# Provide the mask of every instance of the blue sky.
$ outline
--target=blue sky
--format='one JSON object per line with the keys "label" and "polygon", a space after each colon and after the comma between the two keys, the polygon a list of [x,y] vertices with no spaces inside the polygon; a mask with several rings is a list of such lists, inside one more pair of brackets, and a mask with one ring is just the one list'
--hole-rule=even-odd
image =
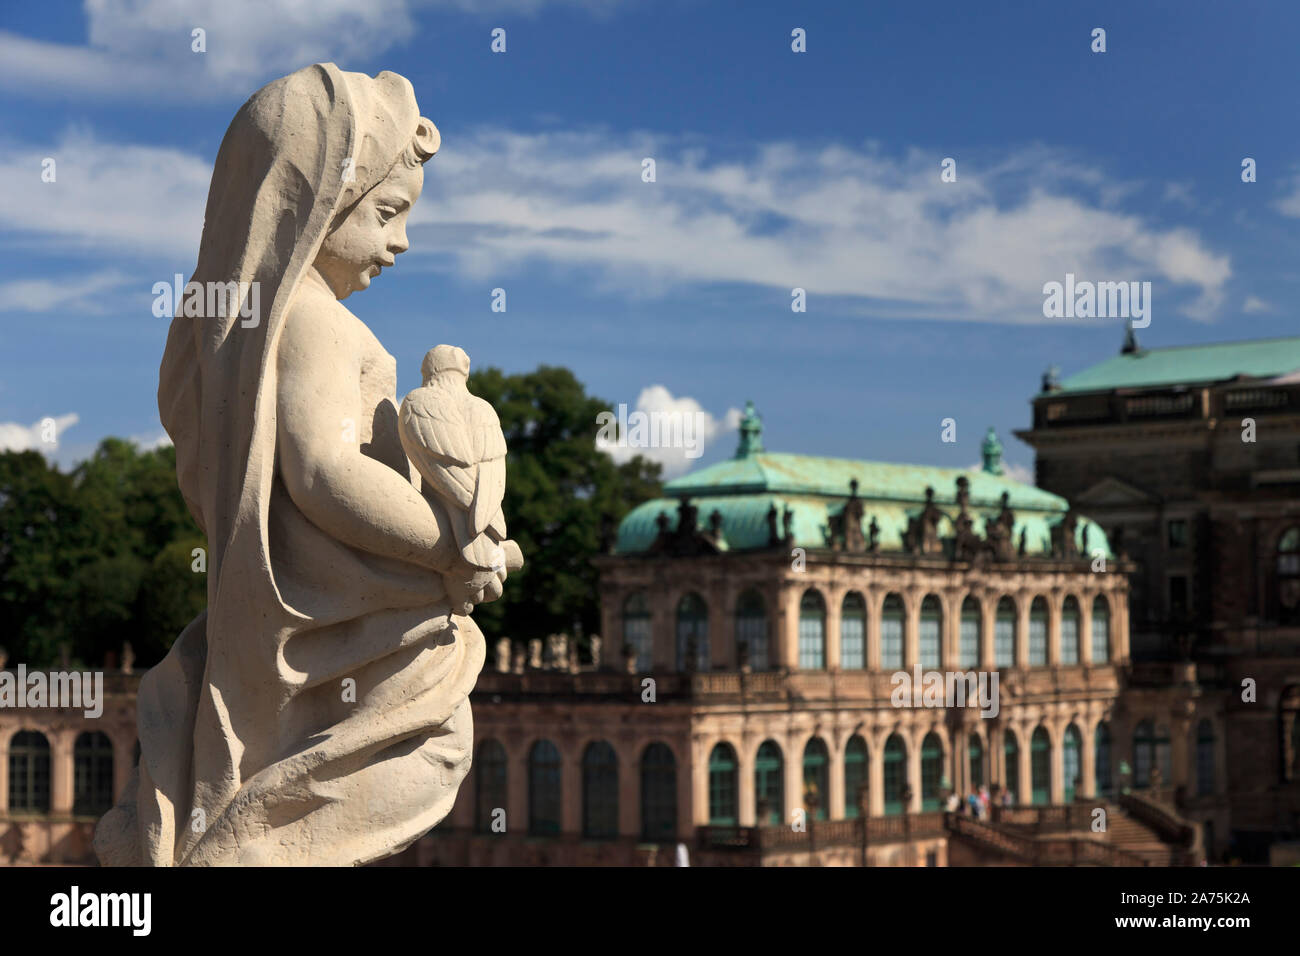
{"label": "blue sky", "polygon": [[[314,61],[332,60],[348,71],[403,73],[443,135],[410,227],[412,249],[350,305],[399,361],[399,394],[416,385],[423,351],[444,340],[467,349],[476,364],[523,372],[541,363],[565,365],[610,403],[698,403],[716,425],[703,463],[734,451],[734,410],[753,398],[764,418],[769,449],[956,466],[974,464],[985,427],[997,426],[1013,465],[1031,466],[1033,453],[1009,434],[1029,422],[1029,400],[1049,363],[1069,374],[1115,353],[1123,335],[1118,320],[1044,319],[1042,286],[1071,272],[1084,279],[1151,281],[1154,307],[1143,345],[1158,346],[1295,334],[1300,186],[1295,54],[1300,5],[1288,2],[719,3],[630,0],[199,2],[5,3],[0,25],[0,244],[10,265],[0,283],[0,447],[22,447],[41,418],[70,416],[55,456],[69,463],[111,433],[150,442],[161,436],[154,394],[167,321],[151,315],[152,284],[193,269],[211,164],[230,118],[257,86]],[[957,419],[957,444],[940,442],[941,419]],[[491,289],[507,290],[508,312],[491,312]],[[792,288],[807,290],[807,313],[790,311]],[[206,29],[207,53],[190,51],[192,28]],[[1241,182],[1242,158],[1256,159],[1258,182]],[[41,183],[42,158],[56,158],[57,181]],[[943,158],[957,160],[957,182],[940,182]],[[656,159],[656,183],[641,182],[642,158]],[[494,27],[506,29],[506,53],[489,50]],[[791,52],[793,28],[806,30],[807,53]],[[1106,53],[1091,52],[1093,28],[1106,29]]]}

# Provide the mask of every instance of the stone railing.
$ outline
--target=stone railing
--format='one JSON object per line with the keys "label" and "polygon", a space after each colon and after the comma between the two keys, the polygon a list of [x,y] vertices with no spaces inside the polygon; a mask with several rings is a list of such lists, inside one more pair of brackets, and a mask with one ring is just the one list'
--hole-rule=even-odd
{"label": "stone railing", "polygon": [[[701,826],[696,828],[696,842],[699,849],[725,849],[754,852],[797,848],[843,846],[860,846],[863,841],[863,824],[861,819],[827,821],[808,820],[805,829],[796,830],[788,826],[743,827],[735,826]],[[868,818],[866,838],[869,844],[884,844],[943,835],[946,831],[943,812],[919,813]]]}
{"label": "stone railing", "polygon": [[1198,667],[1195,661],[1185,661],[1136,661],[1131,663],[1128,676],[1128,683],[1133,685],[1166,687],[1171,686],[1185,686],[1197,684]]}
{"label": "stone railing", "polygon": [[[949,831],[981,845],[1032,865],[1042,866],[1063,865],[1148,866],[1147,862],[1139,856],[1104,842],[1083,837],[1033,839],[961,814],[948,814],[945,822]],[[1070,822],[1069,814],[1053,818],[1060,822]],[[1071,806],[1041,809],[1072,810]]]}
{"label": "stone railing", "polygon": [[990,820],[994,825],[1012,826],[1024,833],[1039,833],[1088,830],[1091,822],[1092,805],[1080,803],[1062,805],[1001,807],[995,805],[990,807]]}
{"label": "stone railing", "polygon": [[1173,796],[1171,791],[1139,791],[1121,795],[1118,802],[1123,809],[1138,821],[1152,830],[1165,842],[1171,844],[1186,856],[1194,850],[1198,831],[1197,827],[1179,816],[1173,806]]}
{"label": "stone railing", "polygon": [[966,838],[983,846],[1016,858],[1024,862],[1032,862],[1034,855],[1031,840],[991,826],[975,818],[953,813],[946,816],[945,824],[949,832]]}
{"label": "stone railing", "polygon": [[[766,671],[745,673],[737,670],[687,672],[653,671],[647,674],[629,674],[612,670],[590,670],[575,672],[537,669],[516,674],[484,669],[473,692],[476,697],[499,696],[510,698],[541,696],[639,700],[646,676],[654,679],[659,700],[732,701],[743,700],[888,702],[895,690],[891,671]],[[1063,686],[1107,690],[1118,686],[1118,668],[1115,664],[1060,667],[1008,668],[999,669],[1001,687],[1013,688],[1018,695],[1031,697],[1056,695]]]}

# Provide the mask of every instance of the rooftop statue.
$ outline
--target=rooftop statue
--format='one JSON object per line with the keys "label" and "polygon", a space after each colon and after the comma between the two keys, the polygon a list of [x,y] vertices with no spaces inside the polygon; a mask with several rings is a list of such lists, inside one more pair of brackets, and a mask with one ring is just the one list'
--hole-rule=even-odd
{"label": "rooftop statue", "polygon": [[420,114],[410,82],[389,71],[371,77],[319,63],[271,83],[254,94],[233,119],[216,157],[194,283],[258,290],[259,315],[230,300],[200,316],[188,304],[172,321],[160,371],[159,406],[163,424],[175,444],[178,484],[208,543],[208,607],[180,635],[164,661],[144,676],[138,696],[139,765],[118,803],[98,824],[94,847],[105,865],[359,865],[400,851],[447,816],[470,762],[473,732],[468,696],[485,658],[484,638],[468,614],[474,604],[500,597],[507,571],[523,565],[517,546],[502,537],[490,569],[474,564],[442,497],[423,489],[402,448],[396,403],[396,362],[342,300],[364,289],[409,246],[404,226],[423,185],[423,166],[440,148],[439,131]]}

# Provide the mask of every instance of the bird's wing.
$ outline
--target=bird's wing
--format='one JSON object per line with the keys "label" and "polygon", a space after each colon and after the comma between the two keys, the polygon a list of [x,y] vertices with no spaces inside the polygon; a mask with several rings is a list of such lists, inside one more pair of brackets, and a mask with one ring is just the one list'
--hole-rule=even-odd
{"label": "bird's wing", "polygon": [[472,530],[476,533],[480,533],[490,526],[499,514],[504,495],[506,480],[506,443],[497,414],[491,405],[483,399],[473,398],[470,413],[479,466],[473,504],[470,519]]}
{"label": "bird's wing", "polygon": [[505,457],[498,457],[483,462],[478,466],[477,481],[470,516],[471,529],[475,534],[482,533],[501,511],[506,481]]}
{"label": "bird's wing", "polygon": [[462,400],[442,389],[425,387],[412,391],[403,402],[400,416],[418,435],[422,445],[436,456],[446,459],[450,463],[466,468],[477,462],[478,458],[474,453],[474,420],[469,416]]}
{"label": "bird's wing", "polygon": [[463,510],[469,510],[473,502],[478,470],[466,454],[467,432],[463,418],[454,411],[454,402],[431,402],[418,393],[426,389],[414,391],[404,400],[399,415],[399,435],[404,450],[432,491],[441,499],[454,502]]}
{"label": "bird's wing", "polygon": [[470,412],[477,454],[476,460],[482,461],[505,456],[508,451],[498,416],[491,404],[481,398],[473,397]]}

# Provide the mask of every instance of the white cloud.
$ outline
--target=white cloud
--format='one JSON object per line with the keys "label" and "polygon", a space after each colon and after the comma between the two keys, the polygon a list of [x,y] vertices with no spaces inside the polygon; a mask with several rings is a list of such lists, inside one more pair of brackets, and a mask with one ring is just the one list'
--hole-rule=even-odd
{"label": "white cloud", "polygon": [[[626,409],[622,416],[617,404],[612,410],[617,423],[610,431],[610,440],[598,434],[595,447],[606,452],[620,465],[639,455],[662,465],[664,478],[672,478],[684,473],[693,465],[708,446],[724,434],[734,434],[739,425],[742,412],[732,407],[720,418],[716,418],[689,396],[675,397],[665,386],[655,384],[641,390],[634,409]],[[625,421],[627,432],[620,430]]]}
{"label": "white cloud", "polygon": [[[621,295],[659,295],[674,287],[713,283],[749,284],[781,291],[804,288],[813,312],[830,300],[844,311],[870,316],[1036,323],[1056,321],[1042,317],[1043,284],[1073,273],[1078,281],[1153,281],[1157,312],[1209,319],[1218,315],[1232,271],[1228,255],[1215,252],[1190,228],[1161,228],[1108,207],[1112,190],[1095,170],[1052,161],[1040,146],[1005,158],[982,175],[967,168],[958,184],[942,184],[930,159],[912,151],[901,161],[874,150],[776,142],[738,159],[713,160],[688,140],[603,132],[522,134],[482,129],[444,132],[444,148],[426,170],[425,198],[411,215],[412,255],[435,254],[459,275],[481,280],[527,263],[582,272],[593,288]],[[207,160],[171,148],[110,144],[74,128],[54,148],[25,146],[0,159],[0,225],[31,237],[120,254],[162,254],[182,266],[195,260],[211,167]],[[53,153],[59,161],[56,183],[39,182],[40,159]],[[641,159],[657,157],[657,182],[641,181]],[[1026,168],[1047,168],[1041,184],[1024,187]]]}
{"label": "white cloud", "polygon": [[79,422],[79,416],[73,412],[62,416],[43,419],[29,426],[24,426],[17,423],[0,423],[0,451],[21,451],[36,450],[48,455],[58,451],[59,441],[64,431]]}
{"label": "white cloud", "polygon": [[132,442],[145,452],[172,446],[172,441],[164,430],[151,435],[133,435],[128,437],[128,441]]}
{"label": "white cloud", "polygon": [[1273,305],[1253,295],[1248,295],[1245,300],[1242,306],[1242,311],[1247,314],[1265,313],[1274,311]]}
{"label": "white cloud", "polygon": [[[85,0],[86,46],[36,40],[0,30],[0,86],[22,91],[24,95],[72,95],[109,99],[214,98],[233,93],[249,94],[265,82],[315,62],[337,62],[343,68],[410,41],[416,31],[412,7],[425,6],[480,15],[536,14],[543,6],[575,6],[600,15],[620,5],[620,0],[294,0]],[[192,30],[204,29],[206,52],[193,51]]]}
{"label": "white cloud", "polygon": [[[688,283],[731,282],[807,291],[811,310],[827,297],[855,298],[865,314],[1043,323],[1042,284],[1072,272],[1079,280],[1145,280],[1185,301],[1182,311],[1202,318],[1218,309],[1231,269],[1228,256],[1211,252],[1190,229],[1162,229],[1106,207],[1111,190],[1091,171],[1063,166],[1026,191],[1023,168],[1044,162],[1041,148],[1029,149],[1023,161],[1004,162],[984,175],[964,171],[959,184],[941,184],[933,160],[912,152],[901,162],[873,151],[782,143],[767,145],[743,160],[715,161],[685,142],[646,135],[616,138],[604,133],[520,134],[487,130],[447,136],[425,179],[429,201],[415,207],[413,250],[454,256],[461,271],[477,278],[529,261],[594,270],[602,284],[626,293]],[[656,157],[656,183],[641,181],[641,160]]]}
{"label": "white cloud", "polygon": [[1273,203],[1274,208],[1286,216],[1295,218],[1300,217],[1300,173],[1293,168],[1292,172],[1284,179],[1289,193]]}
{"label": "white cloud", "polygon": [[[132,254],[160,254],[190,264],[196,260],[212,163],[175,149],[103,142],[86,128],[68,129],[55,144],[7,149],[0,157],[0,228],[57,242],[61,250],[71,246],[85,250]],[[42,182],[42,161],[46,156],[55,159],[55,182]],[[171,282],[171,275],[155,278]],[[140,294],[148,294],[150,286],[146,285]],[[28,290],[38,298],[40,290]]]}
{"label": "white cloud", "polygon": [[106,311],[105,294],[120,289],[131,280],[118,270],[102,270],[91,274],[67,279],[28,279],[0,282],[0,312],[26,312],[73,311],[81,313],[97,313]]}
{"label": "white cloud", "polygon": [[[1035,476],[1032,468],[1026,466],[1003,461],[1002,465],[1003,469],[1003,477],[1031,486],[1035,485]],[[983,462],[973,464],[967,467],[967,471],[978,472],[983,472]]]}

